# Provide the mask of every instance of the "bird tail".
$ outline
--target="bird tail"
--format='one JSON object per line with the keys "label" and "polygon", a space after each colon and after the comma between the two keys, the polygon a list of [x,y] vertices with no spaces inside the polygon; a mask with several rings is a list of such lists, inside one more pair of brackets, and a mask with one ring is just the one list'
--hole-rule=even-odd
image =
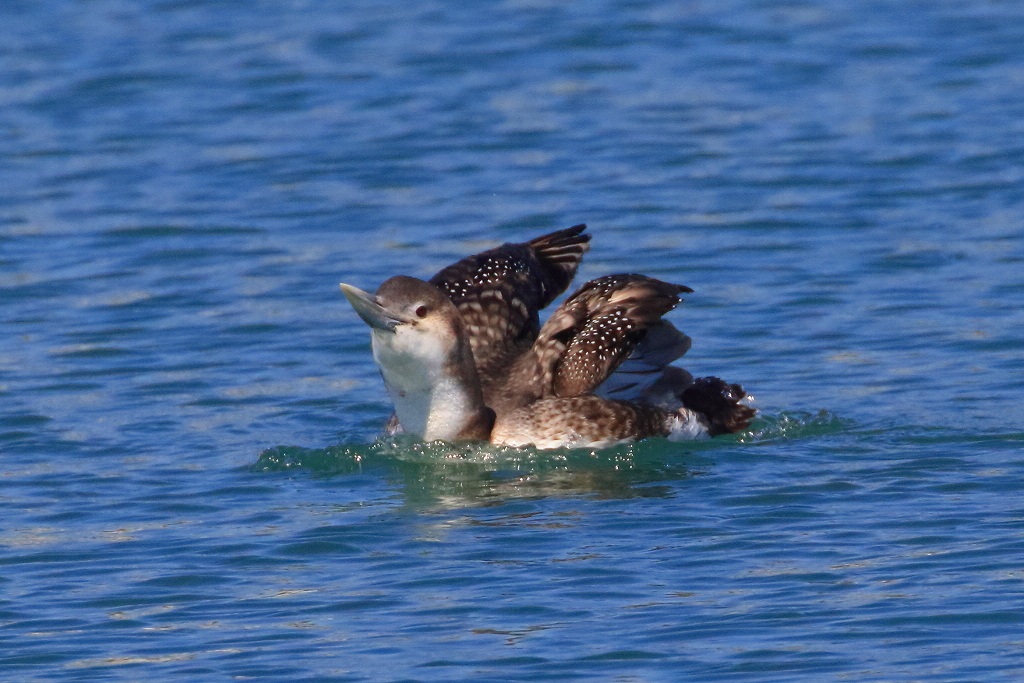
{"label": "bird tail", "polygon": [[681,398],[684,408],[697,412],[706,417],[711,436],[737,432],[747,428],[757,411],[741,402],[749,396],[739,384],[729,384],[716,377],[703,377],[695,380],[682,394]]}

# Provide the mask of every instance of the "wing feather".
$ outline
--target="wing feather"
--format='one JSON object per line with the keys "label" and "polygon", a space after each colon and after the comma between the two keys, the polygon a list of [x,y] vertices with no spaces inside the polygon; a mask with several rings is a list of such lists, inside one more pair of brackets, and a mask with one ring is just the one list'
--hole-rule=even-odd
{"label": "wing feather", "polygon": [[662,333],[670,344],[683,344],[681,340],[661,330],[661,317],[680,303],[679,294],[692,291],[689,287],[668,283],[638,274],[619,274],[604,277],[588,282],[560,306],[540,331],[529,360],[545,395],[564,397],[578,396],[592,392],[613,374],[650,333]]}
{"label": "wing feather", "polygon": [[478,369],[483,377],[493,377],[531,346],[539,331],[539,311],[548,305],[567,288],[589,246],[590,235],[585,233],[586,225],[580,224],[567,229],[554,232],[524,243],[506,244],[463,259],[441,270],[429,281],[447,293],[462,315]]}

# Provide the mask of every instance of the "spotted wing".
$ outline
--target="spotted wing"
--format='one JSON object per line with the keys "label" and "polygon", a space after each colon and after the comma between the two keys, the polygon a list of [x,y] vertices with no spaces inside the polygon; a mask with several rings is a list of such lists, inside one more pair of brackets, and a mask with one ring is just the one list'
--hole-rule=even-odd
{"label": "spotted wing", "polygon": [[[561,397],[580,396],[594,391],[650,336],[652,340],[657,339],[658,352],[667,357],[676,354],[663,366],[686,351],[689,340],[660,318],[680,302],[679,294],[693,291],[688,287],[668,283],[638,274],[621,274],[603,277],[589,282],[559,307],[541,330],[531,352],[538,381],[546,394]],[[659,354],[641,347],[642,353],[653,357]]]}
{"label": "spotted wing", "polygon": [[525,243],[507,244],[466,258],[440,271],[429,281],[447,293],[462,315],[477,366],[483,376],[494,377],[514,359],[532,346],[539,330],[539,311],[548,305],[568,287],[583,256],[589,248],[590,235],[585,233],[586,226],[582,224],[546,235]]}
{"label": "spotted wing", "polygon": [[690,338],[665,319],[649,327],[647,334],[637,345],[632,352],[594,391],[595,395],[611,400],[630,401],[659,406],[668,410],[674,410],[681,406],[681,395],[693,382],[693,376],[681,367],[669,364],[685,355],[691,344]]}

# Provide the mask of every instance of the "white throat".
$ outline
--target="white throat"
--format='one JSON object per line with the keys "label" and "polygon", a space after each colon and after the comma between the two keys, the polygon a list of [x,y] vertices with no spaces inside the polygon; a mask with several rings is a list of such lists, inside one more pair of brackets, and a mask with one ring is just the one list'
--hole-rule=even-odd
{"label": "white throat", "polygon": [[405,431],[427,441],[440,440],[454,440],[472,416],[473,409],[467,393],[463,378],[453,376],[449,371],[448,357],[449,347],[442,339],[400,326],[393,332],[376,330],[372,332],[373,354],[383,376],[386,388],[394,404],[399,421]]}

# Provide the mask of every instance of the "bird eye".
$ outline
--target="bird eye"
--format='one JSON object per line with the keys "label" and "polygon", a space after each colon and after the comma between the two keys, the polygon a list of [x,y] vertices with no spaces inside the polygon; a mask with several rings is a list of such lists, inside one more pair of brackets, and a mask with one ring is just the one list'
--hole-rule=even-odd
{"label": "bird eye", "polygon": [[423,318],[427,316],[428,310],[426,306],[420,305],[415,311],[416,317]]}

